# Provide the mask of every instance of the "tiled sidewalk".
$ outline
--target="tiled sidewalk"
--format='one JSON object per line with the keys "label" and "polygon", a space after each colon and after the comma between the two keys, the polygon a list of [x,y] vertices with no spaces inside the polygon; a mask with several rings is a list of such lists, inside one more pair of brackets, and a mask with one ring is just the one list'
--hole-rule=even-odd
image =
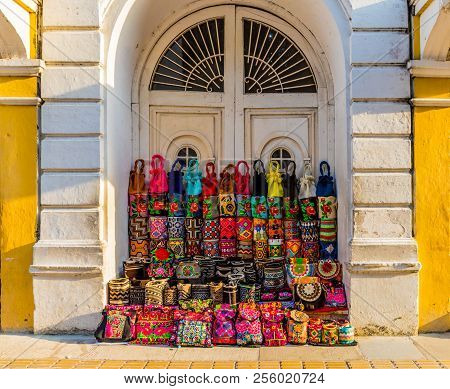
{"label": "tiled sidewalk", "polygon": [[370,368],[450,368],[450,333],[424,335],[413,337],[358,337],[358,345],[354,347],[334,347],[292,346],[269,348],[214,347],[206,349],[196,348],[180,348],[157,346],[145,346],[121,344],[98,344],[92,336],[45,336],[0,334],[0,368],[131,368],[164,369],[168,368],[195,369],[255,368],[266,369],[270,368],[277,369],[281,368],[300,369],[327,368],[353,369]]}

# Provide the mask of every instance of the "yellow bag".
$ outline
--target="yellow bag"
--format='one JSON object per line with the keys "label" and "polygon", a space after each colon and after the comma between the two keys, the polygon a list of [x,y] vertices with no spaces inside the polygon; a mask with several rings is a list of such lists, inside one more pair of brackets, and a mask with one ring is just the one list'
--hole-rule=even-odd
{"label": "yellow bag", "polygon": [[282,177],[281,176],[279,163],[276,161],[271,161],[269,165],[269,170],[267,174],[266,179],[268,183],[268,197],[283,197]]}

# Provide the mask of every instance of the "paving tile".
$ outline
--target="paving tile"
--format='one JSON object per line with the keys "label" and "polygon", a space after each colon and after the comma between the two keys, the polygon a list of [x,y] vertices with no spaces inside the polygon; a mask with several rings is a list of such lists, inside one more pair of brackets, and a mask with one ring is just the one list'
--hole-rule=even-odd
{"label": "paving tile", "polygon": [[303,365],[301,361],[297,361],[291,360],[293,361],[281,361],[281,368],[284,369],[302,369],[303,367]]}
{"label": "paving tile", "polygon": [[[214,347],[205,349],[201,348],[179,348],[176,352],[172,360],[174,361],[178,360],[187,361],[185,360],[202,361],[223,361],[221,360],[230,361],[230,360],[237,361],[257,361],[259,356],[260,348],[248,348],[226,347]],[[274,360],[273,356],[270,360]]]}
{"label": "paving tile", "polygon": [[414,362],[409,360],[404,360],[406,361],[393,361],[394,364],[396,368],[401,369],[417,369],[418,367]]}
{"label": "paving tile", "polygon": [[325,363],[321,361],[304,361],[303,364],[303,368],[306,369],[325,369]]}
{"label": "paving tile", "polygon": [[262,369],[280,369],[280,362],[276,361],[260,361],[259,364],[259,368]]}
{"label": "paving tile", "polygon": [[23,357],[23,353],[32,348],[35,343],[39,340],[39,337],[29,334],[1,334],[0,339],[0,359],[14,359]]}
{"label": "paving tile", "polygon": [[278,347],[274,348],[266,347],[260,348],[260,360],[274,360],[319,361],[342,361],[358,359],[362,359],[362,356],[357,347],[331,347],[297,346],[290,346]]}
{"label": "paving tile", "polygon": [[173,361],[169,363],[168,369],[189,369],[191,364],[191,362],[187,361]]}
{"label": "paving tile", "polygon": [[358,346],[365,359],[372,360],[419,360],[426,359],[410,338],[406,337],[394,337],[388,336],[384,337],[380,336],[372,336],[370,337],[358,337]]}
{"label": "paving tile", "polygon": [[146,363],[145,369],[166,369],[169,365],[170,362],[168,361],[150,361]]}
{"label": "paving tile", "polygon": [[346,362],[342,361],[332,361],[328,362],[325,362],[326,368],[329,369],[348,369],[348,366]]}
{"label": "paving tile", "polygon": [[198,361],[196,362],[192,362],[190,369],[212,369],[214,364],[214,362],[212,361]]}
{"label": "paving tile", "polygon": [[235,362],[233,361],[215,361],[214,364],[213,368],[216,369],[234,369],[235,367]]}
{"label": "paving tile", "polygon": [[236,368],[239,369],[258,369],[258,362],[256,361],[238,361],[236,364]]}
{"label": "paving tile", "polygon": [[450,360],[450,334],[448,331],[447,333],[437,334],[425,334],[413,337],[414,342],[416,343],[418,348],[419,348],[426,358],[416,358],[419,359],[444,360]]}
{"label": "paving tile", "polygon": [[445,361],[440,361],[440,362],[445,368],[450,369],[450,360],[443,360]]}
{"label": "paving tile", "polygon": [[372,367],[371,365],[368,361],[364,360],[355,360],[353,361],[348,361],[349,367],[352,369],[371,369]]}
{"label": "paving tile", "polygon": [[[93,359],[116,360],[141,360],[145,361],[152,360],[172,360],[177,350],[178,349],[161,346],[153,346],[131,345],[99,345],[87,354],[83,355],[83,359]],[[184,358],[184,360],[190,359],[192,358]]]}
{"label": "paving tile", "polygon": [[443,367],[436,361],[425,360],[421,360],[419,361],[415,361],[416,365],[421,369],[440,369]]}
{"label": "paving tile", "polygon": [[375,369],[391,369],[395,368],[395,367],[391,361],[385,360],[373,360],[375,361],[371,361],[372,367]]}

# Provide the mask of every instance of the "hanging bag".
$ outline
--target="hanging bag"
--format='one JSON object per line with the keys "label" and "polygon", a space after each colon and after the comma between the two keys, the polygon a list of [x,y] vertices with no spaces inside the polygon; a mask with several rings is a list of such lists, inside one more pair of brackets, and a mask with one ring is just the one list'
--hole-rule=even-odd
{"label": "hanging bag", "polygon": [[268,185],[268,197],[283,197],[283,193],[282,180],[280,170],[280,164],[276,161],[271,161],[269,166],[269,170],[266,177]]}
{"label": "hanging bag", "polygon": [[129,214],[130,218],[138,218],[140,223],[145,222],[145,218],[148,217],[148,200],[147,195],[145,191],[145,175],[144,170],[145,164],[143,159],[139,159],[135,161],[133,170],[130,171],[128,192],[129,196]]}
{"label": "hanging bag", "polygon": [[208,162],[206,165],[206,175],[202,180],[202,188],[203,196],[206,197],[213,196],[217,196],[218,194],[218,184],[217,175],[215,169],[215,164],[212,162]]}
{"label": "hanging bag", "polygon": [[155,194],[166,193],[168,192],[168,186],[167,177],[166,173],[164,169],[164,164],[165,160],[160,154],[156,154],[152,156],[151,163],[150,176],[149,189],[149,193]]}
{"label": "hanging bag", "polygon": [[220,174],[219,193],[220,215],[222,217],[234,217],[236,214],[236,208],[234,190],[234,176],[235,168],[233,164],[228,164]]}
{"label": "hanging bag", "polygon": [[145,175],[144,170],[145,164],[143,159],[139,159],[135,161],[133,170],[130,171],[129,184],[128,192],[131,196],[131,194],[145,194]]}
{"label": "hanging bag", "polygon": [[254,171],[253,176],[253,194],[251,198],[251,213],[253,218],[262,219],[268,219],[267,192],[267,188],[266,173],[263,162],[260,160],[254,161],[253,168]]}
{"label": "hanging bag", "polygon": [[300,210],[297,194],[297,184],[298,184],[296,176],[296,163],[293,161],[288,161],[286,168],[286,172],[283,178],[283,183],[284,199],[283,198],[284,218],[287,219],[291,219],[295,220],[298,219]]}
{"label": "hanging bag", "polygon": [[316,196],[335,196],[334,183],[333,178],[330,174],[330,165],[325,161],[320,162],[320,176],[318,180],[316,191]]}
{"label": "hanging bag", "polygon": [[[234,176],[235,180],[235,193],[241,195],[250,195],[250,180],[249,167],[246,161],[241,160],[236,164],[235,168],[235,172]],[[244,167],[244,173],[240,173],[240,166],[243,165]]]}
{"label": "hanging bag", "polygon": [[173,164],[171,170],[168,174],[169,184],[169,208],[168,212],[169,216],[180,217],[185,216],[185,211],[183,201],[183,169],[185,165],[184,161],[181,159],[177,159]]}
{"label": "hanging bag", "polygon": [[194,160],[190,160],[184,177],[186,182],[186,194],[189,196],[198,196],[202,193],[201,176],[201,172],[199,167],[199,163],[197,159],[192,159]]}
{"label": "hanging bag", "polygon": [[309,160],[304,160],[304,172],[302,176],[299,181],[300,185],[299,192],[299,198],[304,199],[316,196],[316,190],[315,179],[312,172],[311,164]]}

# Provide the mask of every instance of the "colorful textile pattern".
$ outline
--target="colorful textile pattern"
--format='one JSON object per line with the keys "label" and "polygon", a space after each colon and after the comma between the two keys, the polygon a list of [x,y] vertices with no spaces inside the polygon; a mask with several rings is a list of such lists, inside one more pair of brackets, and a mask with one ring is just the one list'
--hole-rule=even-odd
{"label": "colorful textile pattern", "polygon": [[181,302],[182,300],[186,300],[190,299],[191,295],[191,293],[192,285],[187,283],[185,284],[179,283],[177,284],[178,296],[178,301]]}
{"label": "colorful textile pattern", "polygon": [[308,323],[309,319],[308,315],[303,312],[297,310],[293,310],[289,312],[288,326],[287,324],[288,332],[288,339],[289,343],[294,344],[306,344],[308,339]]}
{"label": "colorful textile pattern", "polygon": [[[212,339],[211,335],[212,325],[210,321],[202,320],[204,314],[196,314],[192,312],[186,314],[186,318],[179,321],[178,327],[176,344],[179,346],[204,347],[212,347]],[[199,319],[194,319],[199,316]]]}
{"label": "colorful textile pattern", "polygon": [[250,239],[250,241],[243,241],[239,240],[237,243],[237,256],[242,259],[252,259],[253,257],[253,243]]}
{"label": "colorful textile pattern", "polygon": [[200,240],[202,239],[202,235],[203,219],[199,218],[195,218],[187,217],[185,220],[186,239],[191,240]]}
{"label": "colorful textile pattern", "polygon": [[264,268],[264,272],[263,287],[264,291],[280,291],[284,287],[285,281],[285,277],[283,268],[280,264],[280,267],[275,268],[267,267]]}
{"label": "colorful textile pattern", "polygon": [[192,257],[196,255],[202,255],[202,247],[201,240],[186,240],[186,254],[188,257]]}
{"label": "colorful textile pattern", "polygon": [[300,239],[300,235],[299,222],[296,220],[284,220],[284,235],[286,240],[299,239]]}
{"label": "colorful textile pattern", "polygon": [[300,200],[300,204],[301,220],[305,222],[308,221],[316,220],[318,219],[317,202],[317,197],[308,197],[310,198],[305,198]]}
{"label": "colorful textile pattern", "polygon": [[253,240],[258,241],[262,240],[266,240],[268,239],[267,228],[267,220],[265,219],[253,219]]}
{"label": "colorful textile pattern", "polygon": [[167,240],[168,238],[167,223],[167,217],[163,216],[150,216],[149,219],[149,225],[150,239],[159,240]]}
{"label": "colorful textile pattern", "polygon": [[132,217],[148,217],[148,199],[147,194],[130,194],[129,197],[129,216]]}
{"label": "colorful textile pattern", "polygon": [[267,219],[268,217],[268,211],[267,200],[265,196],[252,196],[251,199],[251,203],[252,217],[254,218],[263,219]]}
{"label": "colorful textile pattern", "polygon": [[158,248],[167,248],[167,246],[168,240],[166,239],[159,240],[155,239],[151,239],[150,241],[149,239],[149,252],[150,252]]}
{"label": "colorful textile pattern", "polygon": [[324,241],[326,242],[320,242],[320,258],[323,260],[337,260],[337,242],[328,242]]}
{"label": "colorful textile pattern", "polygon": [[139,240],[146,239],[149,237],[147,219],[146,217],[130,217],[129,220],[129,237]]}
{"label": "colorful textile pattern", "polygon": [[172,308],[160,306],[146,306],[142,312],[138,314],[138,319],[136,325],[136,339],[133,343],[142,344],[161,344],[170,345],[174,343],[176,336],[177,327],[174,321],[174,313]]}
{"label": "colorful textile pattern", "polygon": [[169,239],[181,239],[185,238],[185,228],[184,224],[185,222],[185,218],[183,217],[173,217],[169,216],[168,219],[168,235]]}
{"label": "colorful textile pattern", "polygon": [[223,217],[228,217],[226,216],[232,217],[236,216],[236,207],[235,198],[234,194],[227,193],[225,194],[220,194],[219,196],[220,212],[220,216]]}
{"label": "colorful textile pattern", "polygon": [[267,200],[269,213],[268,214],[269,219],[282,219],[283,215],[282,214],[282,198],[280,197],[268,197]]}
{"label": "colorful textile pattern", "polygon": [[328,323],[324,323],[323,325],[322,336],[322,342],[323,344],[334,345],[338,343],[339,337],[338,328],[336,324],[337,323],[332,322]]}
{"label": "colorful textile pattern", "polygon": [[301,222],[300,224],[300,228],[301,238],[303,242],[318,242],[319,240],[319,222],[317,221],[310,221],[306,222]]}
{"label": "colorful textile pattern", "polygon": [[201,269],[197,261],[182,261],[177,265],[176,272],[177,279],[182,280],[196,279],[200,278],[201,274]]}
{"label": "colorful textile pattern", "polygon": [[314,263],[318,261],[320,258],[319,242],[303,242],[302,244],[302,248],[301,255],[303,258],[307,258],[310,263]]}
{"label": "colorful textile pattern", "polygon": [[151,254],[151,262],[147,269],[148,276],[151,278],[171,278],[174,274],[174,270],[172,266],[173,258],[173,254],[165,248],[158,248],[153,250]]}
{"label": "colorful textile pattern", "polygon": [[112,311],[112,310],[107,313],[107,319],[104,336],[107,339],[120,339],[123,337],[125,325],[126,324],[127,316],[123,312],[119,311]]}
{"label": "colorful textile pattern", "polygon": [[283,221],[280,219],[269,219],[268,224],[268,238],[271,239],[283,239],[284,235],[283,226]]}
{"label": "colorful textile pattern", "polygon": [[236,239],[237,235],[236,230],[236,221],[234,218],[226,217],[221,217],[220,220],[220,239]]}
{"label": "colorful textile pattern", "polygon": [[284,197],[283,201],[284,215],[285,219],[296,220],[300,219],[299,218],[300,212],[300,208],[298,198]]}
{"label": "colorful textile pattern", "polygon": [[[310,303],[315,302],[321,298],[322,292],[322,286],[318,280],[313,280],[310,282],[303,282],[303,279],[302,282],[295,285],[297,296],[305,303]],[[312,276],[311,279],[315,279]]]}
{"label": "colorful textile pattern", "polygon": [[265,303],[260,306],[261,311],[262,325],[262,329],[264,340],[264,345],[270,347],[285,346],[287,343],[287,335],[284,329],[283,322],[285,315],[284,311],[281,308],[281,303]]}
{"label": "colorful textile pattern", "polygon": [[191,300],[181,301],[180,304],[181,309],[186,310],[193,311],[197,313],[201,313],[207,311],[210,307],[211,309],[212,301],[211,299],[200,300],[202,299],[189,299]]}
{"label": "colorful textile pattern", "polygon": [[203,206],[202,210],[204,219],[207,220],[215,219],[219,217],[219,197],[217,196],[208,196],[203,199]]}
{"label": "colorful textile pattern", "polygon": [[213,326],[213,344],[223,344],[232,345],[236,344],[236,331],[234,321],[236,315],[236,311],[232,307],[230,304],[221,304],[215,307],[214,314],[215,318]]}
{"label": "colorful textile pattern", "polygon": [[308,262],[307,258],[290,258],[286,266],[287,279],[288,285],[292,288],[302,277],[309,276],[313,276],[315,271],[314,265]]}
{"label": "colorful textile pattern", "polygon": [[131,239],[129,240],[130,252],[130,256],[133,257],[142,257],[147,258],[149,255],[149,244],[148,240],[137,240]]}
{"label": "colorful textile pattern", "polygon": [[235,257],[237,254],[237,244],[235,239],[221,239],[219,242],[220,254],[221,256],[226,257]]}
{"label": "colorful textile pattern", "polygon": [[262,329],[260,319],[260,312],[256,304],[252,303],[240,303],[239,306],[239,312],[238,317],[236,321],[237,343],[239,346],[248,345],[261,345],[263,341]]}
{"label": "colorful textile pattern", "polygon": [[206,240],[215,240],[220,238],[220,224],[219,219],[206,219],[204,220],[203,231],[203,239]]}
{"label": "colorful textile pattern", "polygon": [[252,240],[253,232],[253,222],[252,218],[248,217],[237,217],[236,220],[237,235],[237,239],[241,241],[250,241]]}
{"label": "colorful textile pattern", "polygon": [[149,215],[159,216],[163,216],[167,215],[168,209],[168,204],[167,195],[164,193],[158,194],[154,193],[150,193],[148,196],[148,211]]}
{"label": "colorful textile pattern", "polygon": [[330,260],[321,260],[317,263],[316,270],[317,276],[325,280],[330,280],[335,278],[339,276],[341,271],[341,265],[339,262]]}
{"label": "colorful textile pattern", "polygon": [[203,251],[205,256],[208,257],[215,257],[220,255],[219,243],[219,239],[214,239],[216,240],[203,240]]}
{"label": "colorful textile pattern", "polygon": [[169,239],[168,242],[168,249],[171,250],[174,255],[175,259],[185,258],[185,244],[184,239]]}
{"label": "colorful textile pattern", "polygon": [[345,290],[343,284],[338,283],[340,284],[336,285],[330,285],[324,284],[323,287],[325,295],[325,301],[324,305],[328,307],[346,307],[347,305]]}
{"label": "colorful textile pattern", "polygon": [[292,239],[290,240],[286,240],[285,243],[285,255],[286,259],[292,258],[296,258],[300,257],[301,251],[301,243],[300,239]]}
{"label": "colorful textile pattern", "polygon": [[182,197],[182,194],[178,193],[169,193],[169,198],[168,215],[174,217],[181,217],[185,216],[185,210]]}
{"label": "colorful textile pattern", "polygon": [[308,342],[312,344],[317,344],[321,343],[322,337],[322,333],[323,327],[321,319],[310,319],[308,326]]}
{"label": "colorful textile pattern", "polygon": [[203,215],[203,210],[202,212],[200,197],[197,195],[189,195],[188,197],[187,195],[186,213],[186,217],[191,218],[201,218]]}
{"label": "colorful textile pattern", "polygon": [[319,217],[322,220],[335,220],[337,217],[337,202],[336,197],[332,196],[328,196],[326,197],[318,197]]}
{"label": "colorful textile pattern", "polygon": [[241,194],[237,194],[236,196],[237,210],[237,216],[240,217],[250,217],[252,216],[251,197],[250,195]]}
{"label": "colorful textile pattern", "polygon": [[269,254],[269,258],[278,258],[283,256],[283,240],[281,239],[270,239],[268,240]]}
{"label": "colorful textile pattern", "polygon": [[255,259],[264,259],[268,257],[268,241],[266,240],[255,240],[254,243],[254,255]]}
{"label": "colorful textile pattern", "polygon": [[324,242],[332,242],[336,241],[337,237],[337,225],[336,220],[322,220],[320,223],[320,240]]}

